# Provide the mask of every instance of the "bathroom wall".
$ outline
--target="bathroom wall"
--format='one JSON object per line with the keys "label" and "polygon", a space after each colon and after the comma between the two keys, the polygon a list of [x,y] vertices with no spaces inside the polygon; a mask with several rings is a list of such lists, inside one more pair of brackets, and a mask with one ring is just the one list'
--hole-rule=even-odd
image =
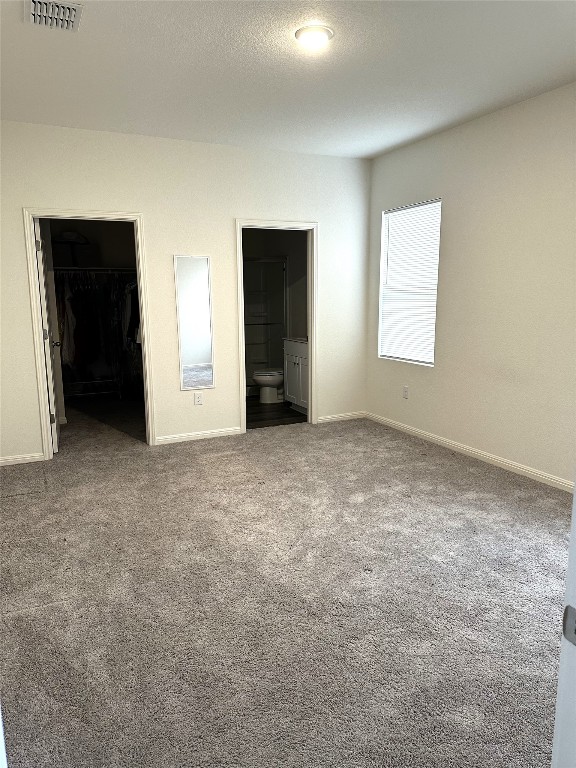
{"label": "bathroom wall", "polygon": [[244,301],[246,374],[248,387],[252,384],[253,372],[259,369],[273,368],[283,369],[283,338],[285,334],[285,260],[281,257],[258,257],[244,258]]}
{"label": "bathroom wall", "polygon": [[291,338],[308,338],[308,318],[307,307],[308,291],[307,268],[307,252],[300,247],[292,252],[287,261],[287,335]]}
{"label": "bathroom wall", "polygon": [[[152,400],[157,441],[166,441],[208,434],[225,434],[240,430],[241,402],[239,384],[238,325],[235,218],[318,222],[317,412],[320,417],[363,409],[365,392],[357,374],[364,361],[364,322],[350,323],[350,318],[363,318],[365,303],[369,163],[360,160],[247,149],[166,139],[9,122],[2,123],[1,344],[1,456],[10,462],[42,458],[39,406],[22,213],[23,207],[103,211],[133,211],[143,215],[145,283],[149,297]],[[204,405],[194,407],[193,392],[180,390],[173,254],[210,255],[216,388],[204,392]]]}
{"label": "bathroom wall", "polygon": [[243,234],[243,240],[245,245],[244,254],[256,258],[270,256],[281,256],[286,258],[286,284],[287,288],[286,303],[287,307],[286,328],[286,335],[292,338],[307,338],[308,334],[307,279],[307,253],[308,247],[306,231],[246,229]]}

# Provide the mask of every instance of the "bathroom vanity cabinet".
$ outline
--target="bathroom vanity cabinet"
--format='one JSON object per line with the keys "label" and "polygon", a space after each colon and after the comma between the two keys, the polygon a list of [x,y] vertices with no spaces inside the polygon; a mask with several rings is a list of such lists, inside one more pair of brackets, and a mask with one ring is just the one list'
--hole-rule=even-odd
{"label": "bathroom vanity cabinet", "polygon": [[308,363],[308,344],[306,340],[284,339],[284,398],[293,404],[296,409],[306,411],[308,407],[309,372]]}

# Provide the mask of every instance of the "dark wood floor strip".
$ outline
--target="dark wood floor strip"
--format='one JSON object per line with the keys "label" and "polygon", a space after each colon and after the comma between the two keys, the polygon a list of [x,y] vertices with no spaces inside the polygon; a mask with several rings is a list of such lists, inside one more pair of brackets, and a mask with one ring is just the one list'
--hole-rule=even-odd
{"label": "dark wood floor strip", "polygon": [[289,402],[281,402],[269,404],[264,404],[260,403],[258,397],[249,397],[246,402],[246,425],[247,429],[284,425],[306,422],[307,416],[293,409]]}

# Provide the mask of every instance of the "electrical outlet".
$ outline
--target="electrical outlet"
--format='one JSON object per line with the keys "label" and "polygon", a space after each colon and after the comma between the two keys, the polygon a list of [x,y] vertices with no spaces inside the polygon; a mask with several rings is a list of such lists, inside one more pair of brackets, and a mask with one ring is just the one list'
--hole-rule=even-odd
{"label": "electrical outlet", "polygon": [[403,388],[403,397],[404,399],[408,399],[409,395],[409,389],[407,385],[404,385]]}
{"label": "electrical outlet", "polygon": [[203,405],[203,393],[201,392],[195,392],[194,395],[194,404],[197,405]]}

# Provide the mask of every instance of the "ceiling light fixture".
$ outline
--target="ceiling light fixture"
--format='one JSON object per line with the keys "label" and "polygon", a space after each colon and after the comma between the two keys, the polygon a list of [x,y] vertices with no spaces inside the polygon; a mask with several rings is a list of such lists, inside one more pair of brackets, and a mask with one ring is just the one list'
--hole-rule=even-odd
{"label": "ceiling light fixture", "polygon": [[301,46],[311,51],[318,51],[326,47],[328,43],[334,35],[333,30],[326,26],[319,24],[312,24],[299,28],[295,33],[295,38]]}

